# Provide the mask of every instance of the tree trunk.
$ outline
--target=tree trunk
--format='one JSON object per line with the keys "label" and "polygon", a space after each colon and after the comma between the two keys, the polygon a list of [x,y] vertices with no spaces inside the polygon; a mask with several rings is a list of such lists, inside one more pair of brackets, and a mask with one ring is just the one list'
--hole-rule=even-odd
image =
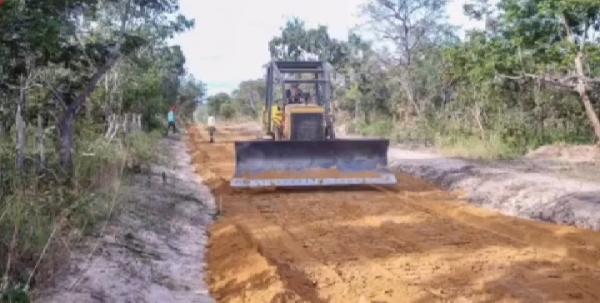
{"label": "tree trunk", "polygon": [[360,115],[361,109],[360,102],[361,102],[360,100],[356,100],[355,102],[354,113],[354,120],[355,124],[358,124],[360,121]]}
{"label": "tree trunk", "polygon": [[420,118],[421,116],[421,109],[414,95],[413,86],[409,78],[409,73],[408,69],[404,69],[402,72],[403,76],[402,77],[402,86],[407,96],[407,98],[409,102],[412,106],[417,117]]}
{"label": "tree trunk", "polygon": [[65,102],[66,100],[72,96],[65,96],[64,102],[64,108],[57,126],[59,134],[59,163],[64,173],[69,177],[73,176],[74,170],[73,153],[74,155],[74,141],[76,117],[84,107],[88,99],[95,90],[97,85],[107,72],[112,68],[119,58],[119,54],[116,54],[106,62],[91,78],[86,85],[83,92],[70,102]]}
{"label": "tree trunk", "polygon": [[142,130],[142,116],[141,114],[137,114],[137,118],[136,123],[138,132],[141,132]]}
{"label": "tree trunk", "polygon": [[109,141],[112,140],[113,136],[113,133],[116,126],[116,116],[115,114],[111,114],[108,118],[107,123],[108,123],[107,130],[105,136],[105,138],[109,139]]}
{"label": "tree trunk", "polygon": [[586,113],[591,125],[592,125],[596,138],[596,142],[600,145],[600,121],[591,101],[589,96],[587,83],[586,82],[586,76],[584,70],[583,57],[583,53],[579,51],[575,59],[575,64],[578,76],[578,84],[576,90],[580,97],[585,108]]}
{"label": "tree trunk", "polygon": [[76,115],[74,106],[69,106],[64,112],[58,122],[57,128],[59,133],[59,163],[65,174],[69,177],[73,175],[74,171],[74,163],[73,159],[74,149],[74,141],[75,129]]}
{"label": "tree trunk", "polygon": [[[584,67],[584,49],[586,41],[584,39],[579,46],[579,50],[574,61],[578,78],[578,82],[575,90],[579,95],[585,108],[586,114],[593,128],[596,138],[597,143],[600,144],[600,121],[591,102],[588,91],[588,85]],[[561,19],[567,35],[567,39],[571,44],[577,45],[577,42],[569,25],[567,15],[563,15]]]}
{"label": "tree trunk", "polygon": [[258,111],[256,106],[257,100],[261,97],[255,92],[251,92],[250,95],[249,100],[250,106],[252,113],[253,116],[256,116],[258,113]]}
{"label": "tree trunk", "polygon": [[480,132],[480,138],[481,140],[485,140],[486,136],[482,121],[481,120],[481,108],[479,104],[477,102],[473,110],[473,114],[479,130]]}
{"label": "tree trunk", "polygon": [[42,172],[45,167],[46,160],[45,155],[45,137],[42,116],[40,112],[38,112],[37,119],[37,138],[36,142],[38,154],[38,160],[37,169],[38,173]]}
{"label": "tree trunk", "polygon": [[24,117],[24,113],[26,109],[26,81],[23,75],[21,75],[20,80],[20,84],[19,95],[15,117],[16,135],[16,161],[15,166],[17,173],[21,174],[24,173],[26,140],[26,126]]}
{"label": "tree trunk", "polygon": [[1,100],[3,101],[0,104],[0,140],[6,136],[7,135],[7,131],[6,127],[5,118],[7,116],[5,112],[5,100]]}
{"label": "tree trunk", "polygon": [[89,98],[95,90],[98,84],[114,66],[120,58],[122,47],[125,42],[125,31],[131,7],[132,0],[128,0],[125,4],[124,13],[121,19],[121,40],[115,48],[112,54],[107,60],[104,65],[99,68],[92,76],[86,84],[80,94],[71,102],[66,102],[60,118],[58,121],[59,143],[59,162],[64,172],[68,177],[72,177],[74,172],[74,163],[73,159],[74,149],[74,139],[76,118],[86,104]]}
{"label": "tree trunk", "polygon": [[592,104],[587,90],[585,86],[580,84],[577,89],[577,91],[580,96],[586,112],[588,118],[593,128],[597,143],[600,144],[600,121],[596,112]]}

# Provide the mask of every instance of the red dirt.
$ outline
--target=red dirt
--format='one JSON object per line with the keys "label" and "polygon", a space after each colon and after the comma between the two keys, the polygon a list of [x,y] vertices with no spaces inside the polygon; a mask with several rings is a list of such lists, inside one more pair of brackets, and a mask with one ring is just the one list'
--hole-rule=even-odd
{"label": "red dirt", "polygon": [[[232,143],[207,144],[205,131],[193,127],[190,131],[189,141],[197,171],[214,192],[217,203],[222,207],[221,217],[211,229],[208,254],[209,283],[211,292],[218,302],[427,302],[600,302],[600,233],[509,217],[471,206],[455,196],[421,180],[402,174],[398,174],[399,185],[395,189],[372,188],[353,188],[333,190],[276,190],[240,191],[231,189],[228,184],[234,170],[234,152]],[[228,142],[253,138],[242,134],[245,127],[232,125],[216,139]]]}

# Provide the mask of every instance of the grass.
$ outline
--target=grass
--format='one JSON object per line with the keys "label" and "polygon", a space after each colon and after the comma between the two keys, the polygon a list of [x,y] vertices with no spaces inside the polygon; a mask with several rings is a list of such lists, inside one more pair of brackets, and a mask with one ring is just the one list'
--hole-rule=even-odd
{"label": "grass", "polygon": [[100,222],[104,222],[112,209],[112,204],[120,189],[119,185],[128,168],[155,160],[157,153],[155,149],[156,142],[163,136],[158,132],[150,133],[137,133],[109,142],[96,132],[84,132],[80,138],[87,138],[78,141],[75,159],[76,170],[73,185],[65,186],[57,176],[56,155],[49,154],[48,172],[41,175],[33,171],[22,177],[24,182],[18,183],[14,181],[14,145],[8,140],[0,142],[0,170],[4,176],[0,186],[0,302],[29,302],[29,289],[35,285],[36,281],[49,278],[54,270],[54,266],[68,256],[69,243],[77,242],[95,230]]}
{"label": "grass", "polygon": [[362,122],[355,126],[355,129],[357,129],[361,135],[366,136],[373,137],[377,137],[390,138],[394,134],[395,126],[391,120],[387,119],[379,120],[369,124]]}
{"label": "grass", "polygon": [[130,161],[134,163],[147,163],[152,162],[157,160],[157,155],[156,144],[160,139],[164,135],[158,130],[150,133],[146,133],[140,132],[130,135],[125,142],[126,150]]}
{"label": "grass", "polygon": [[435,145],[444,154],[449,156],[466,158],[471,159],[477,159],[488,160],[513,158],[521,154],[520,152],[512,148],[503,141],[498,136],[494,135],[484,140],[477,136],[466,136],[439,137],[436,138]]}
{"label": "grass", "polygon": [[433,119],[422,121],[415,121],[410,125],[404,125],[400,123],[395,123],[389,118],[380,118],[371,123],[360,122],[351,124],[349,129],[361,135],[371,137],[388,138],[391,142],[419,146],[433,146],[442,153],[450,156],[484,160],[507,159],[518,157],[538,147],[559,142],[567,142],[571,144],[590,144],[592,135],[584,132],[580,134],[574,129],[546,129],[544,134],[537,133],[531,126],[522,121],[502,120],[482,132],[478,127],[469,128],[466,121]]}

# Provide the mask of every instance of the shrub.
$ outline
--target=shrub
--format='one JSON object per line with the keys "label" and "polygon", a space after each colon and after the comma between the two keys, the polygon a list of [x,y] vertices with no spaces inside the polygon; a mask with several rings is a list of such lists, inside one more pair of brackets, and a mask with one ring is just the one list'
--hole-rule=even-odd
{"label": "shrub", "polygon": [[154,131],[150,133],[139,132],[132,134],[126,137],[124,141],[130,161],[135,164],[146,163],[151,162],[157,160],[157,155],[156,146],[162,135],[159,131]]}
{"label": "shrub", "polygon": [[386,138],[391,138],[394,132],[395,126],[390,119],[382,119],[375,122],[368,124],[361,122],[356,125],[356,128],[361,135],[368,136]]}
{"label": "shrub", "polygon": [[[66,242],[76,241],[95,230],[99,222],[103,222],[113,208],[126,163],[131,162],[138,164],[156,160],[155,145],[162,135],[158,132],[148,133],[139,132],[108,143],[95,126],[81,125],[75,158],[76,171],[71,183],[64,184],[60,177],[55,151],[48,148],[48,167],[44,173],[30,172],[24,177],[27,181],[20,184],[14,181],[14,144],[8,140],[0,142],[0,171],[2,175],[0,182],[0,274],[6,270],[6,261],[9,253],[13,259],[9,273],[9,284],[4,293],[0,293],[0,302],[29,302],[28,294],[30,274],[38,260],[43,260],[36,272],[36,277],[44,277],[53,270],[52,266],[61,262],[56,258],[64,258],[67,254],[60,251],[66,249],[55,240],[60,237]],[[47,245],[50,249],[42,257],[42,253]],[[15,246],[11,247],[13,236],[16,236]]]}
{"label": "shrub", "polygon": [[220,113],[222,117],[226,119],[230,119],[233,118],[236,113],[236,112],[235,108],[231,102],[225,102],[227,103],[223,103],[220,108]]}
{"label": "shrub", "polygon": [[501,136],[494,134],[485,139],[475,135],[469,135],[459,134],[452,136],[438,136],[435,141],[435,145],[440,148],[442,152],[450,156],[454,156],[475,159],[481,159],[488,160],[502,158],[509,158],[519,155],[518,151],[502,140]]}

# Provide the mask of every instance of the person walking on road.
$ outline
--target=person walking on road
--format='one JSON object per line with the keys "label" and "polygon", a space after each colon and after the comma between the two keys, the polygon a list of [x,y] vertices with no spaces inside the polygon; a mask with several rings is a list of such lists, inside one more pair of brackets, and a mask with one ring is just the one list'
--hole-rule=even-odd
{"label": "person walking on road", "polygon": [[175,106],[172,106],[167,115],[168,126],[167,129],[167,136],[169,133],[169,131],[172,127],[173,133],[177,133],[176,122],[175,110],[176,110]]}
{"label": "person walking on road", "polygon": [[210,143],[214,143],[214,135],[216,131],[216,122],[215,117],[211,115],[211,116],[208,117],[207,122],[207,128],[209,133],[210,139]]}

